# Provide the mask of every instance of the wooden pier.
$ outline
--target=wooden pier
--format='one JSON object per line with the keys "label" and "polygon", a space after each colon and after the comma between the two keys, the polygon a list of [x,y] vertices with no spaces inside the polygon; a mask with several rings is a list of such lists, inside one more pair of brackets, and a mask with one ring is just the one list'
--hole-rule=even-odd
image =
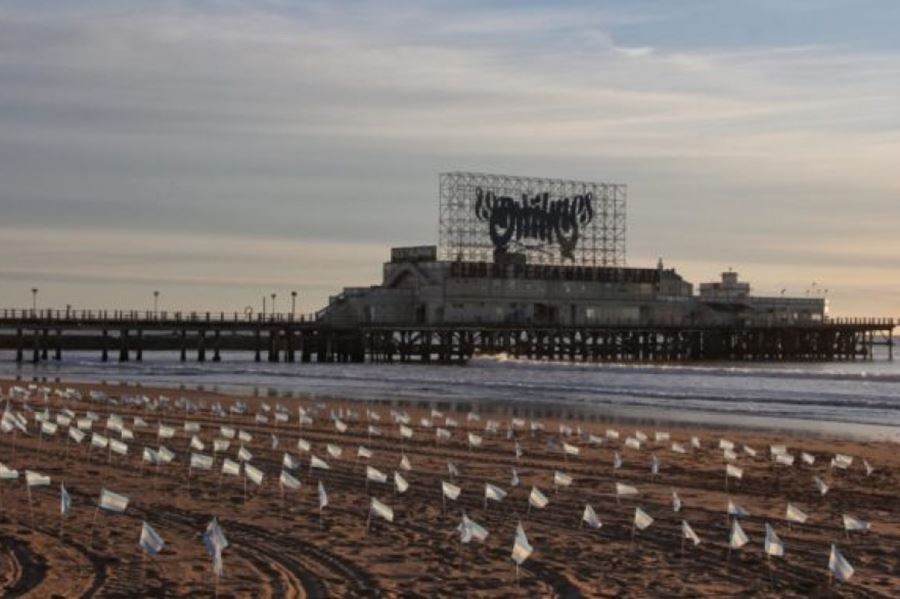
{"label": "wooden pier", "polygon": [[822,323],[736,327],[622,323],[588,327],[565,327],[518,325],[365,326],[346,328],[325,325],[313,316],[297,318],[287,314],[245,316],[237,313],[180,313],[4,310],[0,312],[0,350],[13,351],[16,362],[60,360],[70,351],[98,351],[102,360],[141,361],[147,352],[177,352],[181,360],[220,361],[224,352],[245,352],[257,361],[284,362],[404,362],[461,363],[476,355],[504,355],[535,360],[590,362],[786,361],[829,361],[874,359],[876,346],[885,346],[885,357],[893,360],[893,319],[831,319]]}

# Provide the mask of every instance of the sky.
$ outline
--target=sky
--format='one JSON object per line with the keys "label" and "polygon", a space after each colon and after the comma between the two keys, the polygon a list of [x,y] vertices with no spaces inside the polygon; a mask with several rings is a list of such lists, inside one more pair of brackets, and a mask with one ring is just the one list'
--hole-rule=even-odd
{"label": "sky", "polygon": [[298,293],[297,312],[315,311],[342,287],[376,284],[391,246],[437,243],[438,173],[459,170],[617,182],[628,184],[628,264],[654,267],[658,258],[696,284],[733,267],[760,294],[827,294],[833,316],[900,316],[900,20],[900,1],[866,0],[387,2],[7,0],[0,2],[0,306],[31,306],[33,287],[40,307],[149,309],[156,289],[161,309],[231,311],[260,306],[262,297],[277,293],[277,309],[287,309],[291,290]]}

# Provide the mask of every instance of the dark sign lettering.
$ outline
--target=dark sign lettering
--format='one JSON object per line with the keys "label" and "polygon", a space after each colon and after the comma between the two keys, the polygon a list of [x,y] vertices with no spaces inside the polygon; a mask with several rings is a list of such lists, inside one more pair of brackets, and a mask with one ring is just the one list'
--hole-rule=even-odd
{"label": "dark sign lettering", "polygon": [[490,239],[496,251],[507,252],[511,242],[535,241],[550,245],[559,245],[561,258],[575,260],[574,251],[578,244],[580,228],[590,223],[594,218],[593,196],[590,192],[569,198],[550,199],[549,193],[543,192],[530,197],[524,193],[518,201],[510,196],[498,196],[492,191],[476,187],[475,213],[479,220],[488,222]]}

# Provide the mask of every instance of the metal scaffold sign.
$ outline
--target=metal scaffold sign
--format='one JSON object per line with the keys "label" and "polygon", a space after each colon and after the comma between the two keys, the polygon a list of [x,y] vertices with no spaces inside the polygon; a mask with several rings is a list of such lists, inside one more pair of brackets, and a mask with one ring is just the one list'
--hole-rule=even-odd
{"label": "metal scaffold sign", "polygon": [[440,174],[439,253],[442,260],[477,261],[487,262],[502,254],[523,254],[530,264],[570,264],[590,266],[625,266],[625,211],[627,191],[626,185],[578,181],[462,172]]}

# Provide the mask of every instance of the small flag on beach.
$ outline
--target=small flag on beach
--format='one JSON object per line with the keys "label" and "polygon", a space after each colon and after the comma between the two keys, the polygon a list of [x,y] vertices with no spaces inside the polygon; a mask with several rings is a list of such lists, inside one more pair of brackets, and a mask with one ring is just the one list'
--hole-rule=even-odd
{"label": "small flag on beach", "polygon": [[656,443],[661,443],[670,441],[670,435],[668,432],[664,432],[656,431],[654,438]]}
{"label": "small flag on beach", "polygon": [[853,457],[848,455],[840,454],[835,454],[835,455],[831,462],[831,466],[839,468],[845,470],[851,466],[853,461]]}
{"label": "small flag on beach", "polygon": [[567,487],[571,485],[573,481],[572,477],[565,473],[558,471],[554,471],[554,487]]}
{"label": "small flag on beach", "polygon": [[175,430],[174,427],[167,426],[160,423],[158,427],[158,439],[164,439],[173,438],[175,434]]}
{"label": "small flag on beach", "polygon": [[369,449],[364,446],[360,445],[358,448],[357,456],[358,458],[371,459],[373,456],[373,452]]}
{"label": "small flag on beach", "polygon": [[393,522],[394,516],[393,509],[372,496],[370,510],[377,516],[378,516],[389,522]]}
{"label": "small flag on beach", "polygon": [[549,501],[545,495],[541,491],[535,487],[532,487],[529,497],[528,501],[530,506],[540,509],[544,508],[548,505]]}
{"label": "small flag on beach", "polygon": [[690,442],[692,448],[695,449],[701,449],[701,443],[699,437],[695,436],[692,436]]}
{"label": "small flag on beach", "polygon": [[310,469],[314,468],[328,470],[330,469],[330,466],[323,460],[319,458],[314,455],[311,455],[310,462]]}
{"label": "small flag on beach", "polygon": [[813,465],[815,462],[815,456],[806,452],[801,452],[801,458],[804,463],[808,465]]}
{"label": "small flag on beach", "polygon": [[742,479],[743,471],[742,469],[738,467],[731,464],[726,464],[726,478],[731,478]]}
{"label": "small flag on beach", "polygon": [[70,510],[71,506],[71,499],[69,494],[65,488],[64,484],[60,483],[60,514],[63,516],[67,515]]}
{"label": "small flag on beach", "polygon": [[[451,431],[447,429],[438,426],[435,430],[435,435],[437,440],[444,441],[451,439],[452,435]],[[470,447],[472,444],[470,438]],[[480,445],[480,439],[479,442]]]}
{"label": "small flag on beach", "polygon": [[366,466],[366,480],[381,483],[386,483],[387,479],[387,475],[386,474],[371,466]]}
{"label": "small flag on beach", "polygon": [[615,483],[616,496],[622,496],[637,495],[639,492],[637,488],[633,486],[622,483]]}
{"label": "small flag on beach", "polygon": [[482,437],[474,433],[469,432],[468,437],[468,443],[469,447],[480,447],[482,443]]}
{"label": "small flag on beach", "polygon": [[395,490],[401,494],[405,493],[409,487],[408,483],[399,472],[395,471],[393,474],[394,478]]}
{"label": "small flag on beach", "polygon": [[407,472],[413,470],[409,459],[404,452],[401,454],[400,467],[401,469]]}
{"label": "small flag on beach", "polygon": [[865,521],[860,520],[852,516],[845,514],[842,515],[843,526],[846,531],[866,531],[870,529],[870,523]]}
{"label": "small flag on beach", "polygon": [[114,439],[109,439],[109,447],[111,452],[115,453],[119,455],[127,455],[128,446],[124,442]]}
{"label": "small flag on beach", "polygon": [[808,515],[791,503],[787,503],[786,518],[789,522],[794,523],[802,524],[806,522]]}
{"label": "small flag on beach", "polygon": [[734,450],[734,443],[729,440],[723,438],[719,440],[719,449],[726,450]]}
{"label": "small flag on beach", "polygon": [[641,447],[641,441],[634,437],[627,437],[625,442],[625,446],[632,449],[639,450]]}
{"label": "small flag on beach", "polygon": [[286,470],[282,470],[280,474],[279,480],[279,484],[284,488],[291,490],[296,490],[300,489],[301,485],[300,481],[292,475]]}
{"label": "small flag on beach", "polygon": [[340,446],[333,444],[327,444],[326,447],[327,453],[332,457],[336,459],[340,458],[342,454],[342,449]]}
{"label": "small flag on beach", "polygon": [[252,435],[244,430],[238,430],[238,440],[243,443],[248,443],[252,442]]}
{"label": "small flag on beach", "polygon": [[300,466],[300,460],[289,453],[285,452],[283,456],[282,463],[283,468],[291,470],[297,470]]}
{"label": "small flag on beach", "polygon": [[607,438],[608,439],[613,440],[617,440],[619,437],[619,433],[617,430],[613,429],[606,429],[605,433]]}
{"label": "small flag on beach", "polygon": [[735,451],[731,449],[723,449],[723,457],[726,461],[731,462],[736,461],[738,457]]}
{"label": "small flag on beach", "polygon": [[594,509],[590,504],[586,504],[582,516],[582,522],[587,524],[591,528],[597,529],[601,528],[602,524],[597,515]]}
{"label": "small flag on beach", "polygon": [[235,476],[240,476],[241,468],[241,463],[233,461],[227,458],[224,458],[221,472],[228,475]]}
{"label": "small flag on beach", "polygon": [[532,547],[528,540],[521,523],[520,522],[517,526],[511,557],[514,562],[519,566],[529,558],[533,551]]}
{"label": "small flag on beach", "polygon": [[228,439],[234,439],[235,435],[235,432],[234,428],[222,425],[224,426],[220,426],[220,433],[223,438]]}
{"label": "small flag on beach", "polygon": [[99,506],[102,509],[119,513],[123,513],[126,509],[129,501],[128,497],[115,493],[102,488]]}
{"label": "small flag on beach", "polygon": [[154,529],[145,521],[142,524],[142,528],[139,540],[139,545],[148,555],[153,556],[157,555],[164,546],[164,542]]}
{"label": "small flag on beach", "polygon": [[699,537],[693,530],[686,520],[682,520],[682,535],[684,539],[692,541],[695,546],[699,545],[701,541]]}
{"label": "small flag on beach", "polygon": [[829,487],[823,480],[816,476],[813,480],[818,491],[819,491],[820,495],[824,496],[829,491]]}
{"label": "small flag on beach", "polygon": [[747,517],[750,515],[744,508],[730,500],[729,498],[727,506],[727,514],[736,518]]}
{"label": "small flag on beach", "polygon": [[623,466],[623,461],[621,457],[618,452],[614,452],[613,461],[613,468],[615,469],[619,469]]}
{"label": "small flag on beach", "polygon": [[174,460],[175,454],[170,450],[164,446],[160,446],[156,453],[160,461],[167,464]]}
{"label": "small flag on beach", "polygon": [[0,480],[18,480],[19,474],[18,470],[8,468],[5,464],[0,464]]}
{"label": "small flag on beach", "polygon": [[321,481],[318,481],[318,495],[319,509],[322,509],[328,505],[328,499],[326,491]]}
{"label": "small flag on beach", "polygon": [[222,563],[222,552],[227,548],[229,544],[225,536],[216,519],[215,517],[208,525],[202,537],[203,542],[209,555],[213,560],[213,568],[216,576],[221,576],[223,570]]}
{"label": "small flag on beach", "polygon": [[636,430],[635,433],[634,437],[641,443],[643,443],[647,442],[648,438],[646,434],[639,430]]}
{"label": "small flag on beach", "polygon": [[874,471],[874,469],[866,459],[863,459],[863,462],[867,477],[872,475]]}
{"label": "small flag on beach", "polygon": [[407,439],[411,439],[413,436],[413,429],[405,425],[400,425],[399,430],[401,437]]}
{"label": "small flag on beach", "polygon": [[50,477],[31,470],[25,470],[25,476],[27,487],[45,486],[49,486],[51,481]]}
{"label": "small flag on beach", "polygon": [[451,483],[442,480],[442,492],[443,496],[451,500],[456,500],[461,492],[461,488]]}
{"label": "small flag on beach", "polygon": [[658,475],[660,463],[656,455],[654,453],[651,457],[651,474],[654,476]]}
{"label": "small flag on beach", "polygon": [[784,554],[784,546],[781,540],[770,525],[766,522],[765,527],[765,532],[764,549],[766,554],[770,556],[782,557]]}
{"label": "small flag on beach", "polygon": [[756,450],[746,445],[743,445],[742,448],[745,454],[746,454],[751,457],[755,457],[757,454]]}
{"label": "small flag on beach", "polygon": [[514,451],[516,459],[520,459],[522,457],[523,453],[520,444],[518,440],[515,441],[515,446]]}
{"label": "small flag on beach", "polygon": [[639,530],[644,530],[654,523],[654,519],[639,507],[636,507],[634,517],[634,526]]}
{"label": "small flag on beach", "polygon": [[263,479],[263,472],[259,469],[249,463],[245,463],[244,468],[245,476],[248,478],[258,486],[261,486]]}
{"label": "small flag on beach", "polygon": [[829,558],[828,569],[839,581],[844,582],[849,580],[854,575],[854,569],[841,553],[836,545],[832,544]]}
{"label": "small flag on beach", "polygon": [[252,453],[248,450],[242,445],[241,445],[238,452],[237,457],[239,461],[243,462],[247,462],[251,461],[253,457]]}
{"label": "small flag on beach", "polygon": [[729,540],[729,549],[738,549],[744,546],[749,540],[740,525],[738,519],[733,520]]}
{"label": "small flag on beach", "polygon": [[199,451],[204,451],[204,444],[197,435],[193,435],[190,444],[190,448]]}
{"label": "small flag on beach", "polygon": [[190,458],[190,468],[193,469],[210,470],[213,466],[213,457],[206,455],[192,452]]}
{"label": "small flag on beach", "polygon": [[108,438],[101,434],[95,432],[92,434],[91,445],[101,449],[105,449],[108,444]]}
{"label": "small flag on beach", "polygon": [[770,453],[772,456],[783,455],[787,453],[787,447],[784,445],[770,445]]}
{"label": "small flag on beach", "polygon": [[682,508],[682,502],[676,491],[673,488],[672,493],[672,504],[673,512],[678,513]]}
{"label": "small flag on beach", "polygon": [[672,452],[680,454],[686,454],[687,451],[683,444],[676,442],[672,442],[671,447]]}
{"label": "small flag on beach", "polygon": [[515,468],[512,469],[512,474],[510,484],[511,485],[509,486],[516,487],[520,484],[520,480],[518,476],[517,472]]}
{"label": "small flag on beach", "polygon": [[576,456],[580,456],[580,448],[574,445],[564,442],[562,444],[564,453],[567,455]]}
{"label": "small flag on beach", "polygon": [[305,452],[310,452],[311,448],[311,443],[305,439],[299,438],[297,441],[297,446],[298,450]]}
{"label": "small flag on beach", "polygon": [[483,543],[489,533],[485,528],[467,517],[467,515],[463,511],[462,521],[458,527],[461,537],[460,539],[462,544],[468,544],[473,539]]}
{"label": "small flag on beach", "polygon": [[84,438],[85,434],[80,430],[76,428],[68,428],[68,436],[76,443],[80,443]]}
{"label": "small flag on beach", "polygon": [[498,486],[491,483],[485,483],[485,500],[489,499],[498,502],[502,501],[506,496],[507,492]]}

